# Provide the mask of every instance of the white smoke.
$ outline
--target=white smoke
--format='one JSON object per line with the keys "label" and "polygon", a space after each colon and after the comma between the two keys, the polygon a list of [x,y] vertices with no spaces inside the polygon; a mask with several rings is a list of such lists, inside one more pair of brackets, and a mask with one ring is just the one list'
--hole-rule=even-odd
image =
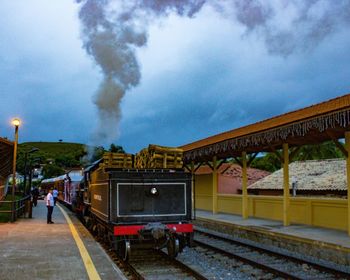
{"label": "white smoke", "polygon": [[135,55],[135,48],[144,46],[147,41],[147,27],[148,23],[153,17],[157,17],[161,15],[166,15],[171,12],[175,12],[180,15],[191,16],[199,10],[204,1],[185,1],[181,0],[165,1],[127,1],[99,0],[87,0],[83,1],[77,0],[78,3],[82,3],[79,15],[82,25],[82,33],[83,45],[87,52],[101,68],[104,77],[94,99],[94,103],[97,105],[99,118],[98,124],[92,137],[92,145],[110,144],[115,140],[118,134],[118,126],[121,115],[120,107],[120,103],[126,91],[135,86],[139,83],[141,75],[139,65]]}
{"label": "white smoke", "polygon": [[275,55],[280,55],[285,57],[297,52],[311,51],[329,36],[333,35],[337,30],[350,25],[350,1],[316,0],[308,0],[310,1],[298,0],[268,1],[260,0],[235,0],[227,2],[232,2],[234,6],[234,18],[246,27],[246,32],[249,34],[253,33],[259,36],[264,42],[269,53]]}
{"label": "white smoke", "polygon": [[138,85],[141,77],[140,68],[135,55],[135,49],[145,46],[147,42],[147,30],[150,23],[154,20],[175,13],[181,16],[193,17],[201,10],[204,5],[208,5],[218,12],[218,15],[230,18],[234,24],[242,24],[246,30],[245,36],[257,36],[257,40],[264,40],[268,53],[275,55],[288,56],[298,51],[311,50],[341,27],[350,23],[350,1],[316,0],[305,1],[301,0],[286,0],[276,1],[254,0],[98,0],[75,0],[82,5],[79,14],[82,25],[82,38],[84,47],[88,53],[100,67],[104,77],[94,99],[98,109],[99,115],[98,125],[93,136],[93,145],[110,144],[115,140],[118,134],[118,126],[121,116],[120,103],[127,90]]}

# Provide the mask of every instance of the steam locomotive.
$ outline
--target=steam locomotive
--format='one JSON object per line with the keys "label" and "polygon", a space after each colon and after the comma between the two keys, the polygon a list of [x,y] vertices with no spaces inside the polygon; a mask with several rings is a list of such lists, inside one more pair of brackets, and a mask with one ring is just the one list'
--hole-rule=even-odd
{"label": "steam locomotive", "polygon": [[[88,228],[99,238],[109,243],[122,259],[127,260],[133,248],[167,248],[168,255],[174,258],[186,246],[190,246],[193,238],[193,226],[190,222],[192,218],[192,186],[191,175],[180,169],[161,168],[149,169],[107,167],[103,158],[84,170],[83,178],[79,184],[76,181],[65,179],[66,187],[62,188],[59,198],[74,209],[81,217]],[[68,184],[75,184],[74,194],[71,192],[69,201],[62,198],[67,197],[65,193],[71,189]]]}

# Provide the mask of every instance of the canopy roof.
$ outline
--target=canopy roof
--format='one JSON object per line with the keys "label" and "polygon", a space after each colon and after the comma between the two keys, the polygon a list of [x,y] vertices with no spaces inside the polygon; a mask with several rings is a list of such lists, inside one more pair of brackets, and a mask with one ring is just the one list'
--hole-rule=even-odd
{"label": "canopy roof", "polygon": [[0,137],[0,179],[3,178],[8,178],[6,177],[12,173],[13,156],[14,144],[14,143],[5,139]]}
{"label": "canopy roof", "polygon": [[345,131],[350,129],[350,94],[349,94],[321,103],[274,117],[266,120],[209,137],[180,147],[184,150],[184,162],[196,161],[194,162],[211,161],[214,155],[219,159],[237,156],[241,156],[242,150],[248,153],[265,152],[271,152],[282,147],[282,143],[288,143],[290,147],[321,143],[328,140],[343,138]]}

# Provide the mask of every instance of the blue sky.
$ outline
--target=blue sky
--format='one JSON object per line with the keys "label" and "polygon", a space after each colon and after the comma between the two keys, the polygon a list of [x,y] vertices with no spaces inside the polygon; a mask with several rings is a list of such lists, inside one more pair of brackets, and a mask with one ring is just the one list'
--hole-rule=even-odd
{"label": "blue sky", "polygon": [[[136,153],[150,143],[171,146],[179,146],[218,133],[252,123],[349,93],[350,61],[350,1],[301,1],[297,0],[265,1],[205,0],[123,1],[107,1],[39,0],[2,0],[0,6],[0,135],[13,140],[13,128],[10,123],[11,117],[20,117],[23,121],[19,136],[19,142],[36,141],[64,141],[108,146],[112,142],[123,146],[127,152]],[[88,31],[96,16],[101,22]],[[91,40],[101,35],[103,40],[98,43]],[[103,16],[95,13],[95,7],[104,12]],[[114,81],[112,87],[106,89],[110,80]],[[110,50],[112,58],[104,56]]]}

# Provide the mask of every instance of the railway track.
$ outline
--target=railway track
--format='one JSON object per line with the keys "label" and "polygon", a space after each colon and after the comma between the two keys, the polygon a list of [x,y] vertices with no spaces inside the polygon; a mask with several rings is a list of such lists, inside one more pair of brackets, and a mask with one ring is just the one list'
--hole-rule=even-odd
{"label": "railway track", "polygon": [[[253,271],[253,276],[257,274],[264,275],[264,279],[274,279],[277,277],[284,279],[350,279],[350,274],[317,264],[298,259],[294,257],[279,253],[273,252],[267,249],[243,243],[239,241],[222,237],[206,231],[196,230],[194,241],[197,246],[203,248],[202,250],[204,254],[211,255],[216,254],[216,258],[220,260],[220,257],[227,262],[227,258],[238,260],[251,266]],[[256,273],[255,268],[265,271],[262,273]],[[267,274],[271,274],[271,278],[270,278]]]}
{"label": "railway track", "polygon": [[166,280],[175,279],[199,279],[203,280],[208,279],[196,271],[187,266],[180,262],[175,259],[171,259],[167,254],[162,251],[158,250],[138,250],[132,255],[128,262],[139,275],[139,279],[168,279]]}
{"label": "railway track", "polygon": [[164,251],[152,249],[133,250],[131,255],[128,261],[123,261],[114,250],[110,249],[109,245],[102,240],[96,239],[102,246],[113,261],[123,272],[126,277],[133,280],[135,279],[140,280],[145,279],[150,280],[155,279],[159,280],[163,279],[169,280],[174,279],[185,279],[192,280],[190,279],[207,280],[207,278],[200,273],[176,259],[171,259]]}
{"label": "railway track", "polygon": [[128,279],[165,279],[169,280],[174,279],[253,279],[350,279],[350,273],[340,271],[288,255],[271,251],[271,250],[236,240],[231,237],[226,237],[212,231],[196,228],[193,248],[185,248],[183,252],[175,259],[170,258],[166,253],[160,250],[133,250],[128,262],[123,261],[114,250],[110,250],[111,246],[103,240],[95,236],[95,240],[100,243],[113,261],[123,272]]}

